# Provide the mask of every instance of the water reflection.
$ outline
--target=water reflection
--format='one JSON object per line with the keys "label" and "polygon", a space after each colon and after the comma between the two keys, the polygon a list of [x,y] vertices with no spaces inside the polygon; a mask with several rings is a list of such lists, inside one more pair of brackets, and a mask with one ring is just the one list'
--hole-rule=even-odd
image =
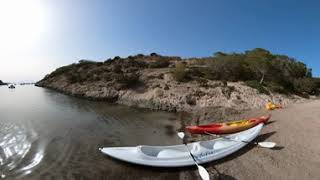
{"label": "water reflection", "polygon": [[[0,130],[0,166],[1,168],[0,173],[2,178],[13,175],[17,176],[18,175],[26,174],[29,172],[40,163],[43,157],[43,153],[44,149],[38,149],[36,144],[38,137],[37,133],[30,128],[26,129],[24,126],[15,124],[1,123]],[[36,149],[34,154],[31,154],[33,149]]]}
{"label": "water reflection", "polygon": [[30,179],[34,180],[51,179],[140,179],[177,179],[179,171],[172,172],[152,170],[146,168],[122,163],[106,157],[97,149],[107,146],[126,146],[142,144],[149,145],[168,145],[180,143],[174,132],[178,129],[174,126],[175,120],[175,114],[160,112],[154,112],[146,110],[113,105],[102,102],[95,102],[71,97],[46,89],[29,86],[18,86],[13,93],[6,88],[0,88],[0,177],[8,179]]}

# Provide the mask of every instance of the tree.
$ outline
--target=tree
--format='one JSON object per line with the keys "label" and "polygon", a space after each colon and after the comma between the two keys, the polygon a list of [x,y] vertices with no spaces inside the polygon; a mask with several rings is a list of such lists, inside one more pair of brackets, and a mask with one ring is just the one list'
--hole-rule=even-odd
{"label": "tree", "polygon": [[260,84],[263,84],[266,75],[270,68],[269,68],[270,66],[268,61],[273,58],[272,54],[267,50],[260,48],[255,48],[255,49],[248,51],[245,52],[246,59],[248,60],[251,66],[251,70],[259,77],[260,77],[260,81],[259,79]]}
{"label": "tree", "polygon": [[160,56],[156,53],[154,52],[149,55],[153,57],[157,57]]}
{"label": "tree", "polygon": [[214,53],[214,57],[217,57],[226,56],[227,54],[220,51]]}

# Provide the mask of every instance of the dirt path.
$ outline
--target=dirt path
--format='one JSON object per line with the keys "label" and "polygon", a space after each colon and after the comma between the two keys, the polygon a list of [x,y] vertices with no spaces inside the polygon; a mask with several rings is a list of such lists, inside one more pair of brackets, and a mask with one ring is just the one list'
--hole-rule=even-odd
{"label": "dirt path", "polygon": [[[316,100],[311,102],[289,106],[285,109],[273,111],[271,112],[272,116],[271,123],[266,126],[257,140],[264,141],[262,140],[275,142],[280,146],[273,150],[258,148],[250,145],[231,156],[218,162],[211,163],[206,166],[210,171],[212,179],[230,179],[246,180],[250,179],[254,180],[259,179],[319,179],[320,175],[320,100]],[[187,172],[180,173],[180,179],[198,179],[194,177],[189,178]],[[249,114],[252,115],[264,114],[268,112],[260,110],[260,112],[256,112]],[[214,168],[215,168],[221,173],[219,178]]]}

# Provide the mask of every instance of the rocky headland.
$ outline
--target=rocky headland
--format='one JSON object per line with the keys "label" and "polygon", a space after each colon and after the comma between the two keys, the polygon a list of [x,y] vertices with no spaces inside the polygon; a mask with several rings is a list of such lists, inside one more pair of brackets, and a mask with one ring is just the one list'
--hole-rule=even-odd
{"label": "rocky headland", "polygon": [[[312,78],[310,70],[302,63],[289,58],[287,56],[273,55],[268,51],[261,49],[255,49],[242,54],[234,54],[216,53],[213,57],[184,59],[177,57],[161,56],[153,52],[148,56],[142,55],[130,56],[126,58],[117,57],[101,62],[82,60],[77,63],[59,68],[37,83],[36,86],[50,88],[74,96],[132,106],[165,111],[182,111],[199,113],[206,112],[215,112],[214,110],[223,108],[232,112],[260,108],[270,101],[284,105],[304,100],[310,96],[318,94],[318,79]],[[285,75],[290,77],[290,81],[286,81]],[[272,66],[279,66],[278,71]],[[308,84],[309,89],[303,88]]]}

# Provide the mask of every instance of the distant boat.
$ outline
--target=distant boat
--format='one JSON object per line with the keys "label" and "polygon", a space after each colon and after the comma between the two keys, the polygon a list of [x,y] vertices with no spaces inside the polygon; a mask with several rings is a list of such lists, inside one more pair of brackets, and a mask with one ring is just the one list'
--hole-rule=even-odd
{"label": "distant boat", "polygon": [[8,88],[11,89],[15,89],[15,86],[11,84],[11,86],[10,84]]}

